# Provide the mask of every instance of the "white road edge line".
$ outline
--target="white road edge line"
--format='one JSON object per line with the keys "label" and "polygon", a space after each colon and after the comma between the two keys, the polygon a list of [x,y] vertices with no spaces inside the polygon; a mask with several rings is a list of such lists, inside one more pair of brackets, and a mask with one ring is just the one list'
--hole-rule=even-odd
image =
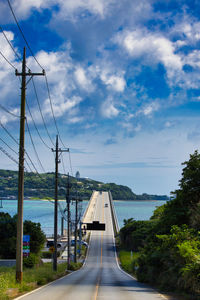
{"label": "white road edge line", "polygon": [[46,287],[47,287],[52,284],[56,281],[58,281],[64,278],[65,277],[69,276],[77,272],[82,269],[83,269],[84,265],[85,266],[88,256],[89,251],[89,247],[91,235],[90,233],[90,236],[88,244],[88,248],[86,256],[83,264],[80,269],[77,270],[72,272],[72,273],[67,274],[61,277],[46,284],[31,291],[20,296],[16,298],[13,298],[16,300],[21,299],[32,294],[33,293],[40,290],[41,289],[45,288]]}
{"label": "white road edge line", "polygon": [[[112,231],[113,235],[112,233],[114,247],[115,251],[115,257],[117,265],[120,271],[131,278],[132,279],[138,281],[135,277],[131,275],[122,269],[119,264],[118,259],[116,248],[114,233],[113,224],[112,216],[111,215],[112,225]],[[161,294],[156,290],[151,287],[150,288],[154,291],[161,297],[167,300],[169,299],[167,298],[163,295]]]}

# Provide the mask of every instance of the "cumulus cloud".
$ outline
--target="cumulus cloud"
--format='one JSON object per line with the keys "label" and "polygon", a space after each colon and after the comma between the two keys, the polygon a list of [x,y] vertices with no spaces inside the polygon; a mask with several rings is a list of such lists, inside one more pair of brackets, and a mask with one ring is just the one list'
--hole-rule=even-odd
{"label": "cumulus cloud", "polygon": [[108,98],[107,100],[102,103],[101,110],[102,115],[107,118],[111,118],[115,117],[119,114],[119,110],[115,107],[112,99]]}
{"label": "cumulus cloud", "polygon": [[93,87],[91,79],[88,77],[91,76],[87,73],[86,75],[86,71],[83,68],[79,66],[80,67],[77,67],[74,73],[76,82],[77,82],[80,87],[87,91],[88,91],[88,92],[93,90]]}
{"label": "cumulus cloud", "polygon": [[175,47],[173,43],[168,39],[160,34],[151,33],[145,30],[138,29],[133,31],[125,31],[118,33],[114,39],[114,41],[126,50],[130,56],[136,59],[143,58],[144,63],[147,63],[151,65],[160,62],[165,66],[169,78],[173,78],[178,70],[179,73],[182,68],[182,61],[180,56],[175,53]]}
{"label": "cumulus cloud", "polygon": [[108,87],[109,88],[117,92],[123,92],[125,88],[126,84],[126,82],[123,76],[118,75],[110,74],[109,73],[107,70],[103,70],[100,76],[101,79]]}

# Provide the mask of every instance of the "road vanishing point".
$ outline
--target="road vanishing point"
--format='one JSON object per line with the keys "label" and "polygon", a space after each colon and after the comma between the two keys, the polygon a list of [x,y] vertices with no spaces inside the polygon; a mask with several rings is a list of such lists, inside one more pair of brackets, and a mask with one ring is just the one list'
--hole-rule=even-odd
{"label": "road vanishing point", "polygon": [[81,269],[63,277],[30,293],[17,298],[17,299],[32,300],[115,300],[162,300],[167,298],[148,286],[139,282],[135,279],[123,271],[119,266],[116,255],[111,205],[108,192],[94,192],[92,196],[87,210],[83,220],[85,222],[100,221],[98,222],[106,224],[106,231],[91,231],[88,253],[87,257],[83,266]]}

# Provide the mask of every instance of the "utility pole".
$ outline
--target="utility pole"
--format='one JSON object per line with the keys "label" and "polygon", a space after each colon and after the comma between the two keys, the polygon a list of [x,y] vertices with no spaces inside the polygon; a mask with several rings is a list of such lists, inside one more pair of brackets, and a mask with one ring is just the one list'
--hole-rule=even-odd
{"label": "utility pole", "polygon": [[55,191],[54,210],[54,243],[53,262],[53,270],[56,271],[57,271],[57,244],[58,222],[58,165],[60,162],[59,157],[59,153],[66,152],[70,151],[68,150],[70,149],[63,150],[59,148],[58,147],[58,134],[56,137],[56,149],[51,151],[56,153],[55,160]]}
{"label": "utility pole", "polygon": [[69,178],[69,174],[68,172],[67,188],[66,196],[67,208],[67,246],[68,244],[67,249],[68,249],[67,252],[68,253],[67,256],[67,260],[68,270],[70,267],[70,251],[71,253],[70,248],[71,248],[70,241],[70,218],[71,220],[70,211],[70,199],[69,195],[70,189]]}
{"label": "utility pole", "polygon": [[65,235],[64,234],[64,217],[61,217],[61,236]]}
{"label": "utility pole", "polygon": [[75,240],[74,255],[74,261],[76,264],[77,260],[77,228],[78,212],[78,201],[80,200],[76,199],[75,202]]}
{"label": "utility pole", "polygon": [[[75,203],[75,232],[74,230],[75,236],[75,240],[74,255],[74,261],[76,264],[77,260],[77,237],[78,233],[77,235],[78,218],[78,203],[82,201],[78,195],[78,191],[76,194]],[[81,250],[81,240],[79,240],[79,245]]]}
{"label": "utility pole", "polygon": [[[15,74],[17,76],[22,76],[21,91],[21,101],[20,124],[20,132],[19,155],[19,162],[18,185],[18,201],[17,224],[17,232],[16,255],[16,281],[21,283],[23,278],[23,211],[24,189],[24,151],[25,153],[24,147],[25,141],[24,143],[25,137],[25,113],[26,91],[26,87],[31,78],[36,75],[36,76],[41,75],[45,75],[44,69],[42,73],[31,73],[31,71],[26,72],[26,50],[24,46],[23,56],[22,67],[22,71],[20,74],[16,69]],[[27,83],[26,82],[26,76],[32,76]]]}

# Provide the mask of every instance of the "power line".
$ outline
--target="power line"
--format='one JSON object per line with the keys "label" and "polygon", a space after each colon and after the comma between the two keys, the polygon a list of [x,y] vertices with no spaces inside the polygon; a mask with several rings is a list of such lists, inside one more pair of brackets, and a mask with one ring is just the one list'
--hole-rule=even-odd
{"label": "power line", "polygon": [[[7,157],[18,165],[18,161],[9,154],[5,149],[0,146],[0,151],[2,151]],[[26,168],[26,167],[23,168],[26,170],[27,173],[28,171]]]}
{"label": "power line", "polygon": [[21,59],[17,52],[14,48],[9,40],[6,35],[1,25],[0,28],[5,38],[13,51],[18,59],[21,60]]}
{"label": "power line", "polygon": [[[13,152],[17,155],[18,155],[18,152],[17,152],[11,147],[0,137],[0,140]],[[27,165],[30,170],[31,171],[33,170],[31,169],[29,164],[28,163],[26,159],[25,160],[25,161]],[[25,169],[27,170],[26,167]],[[5,154],[5,151],[4,152]]]}
{"label": "power line", "polygon": [[42,118],[43,124],[47,133],[48,136],[53,146],[55,146],[55,145],[50,135],[44,119],[44,118],[41,108],[37,92],[35,84],[33,79],[32,77],[32,82],[36,98],[40,113]]}
{"label": "power line", "polygon": [[0,104],[0,108],[2,109],[9,114],[15,117],[20,118],[20,116],[13,113]]}
{"label": "power line", "polygon": [[0,125],[4,130],[4,132],[5,130],[7,134],[11,137],[13,141],[19,145],[18,141],[14,138],[12,134],[8,131],[2,123],[0,120]]}
{"label": "power line", "polygon": [[[8,4],[14,19],[23,38],[31,54],[35,60],[42,70],[44,70],[40,63],[39,63],[27,41],[25,36],[22,30],[16,17],[13,9],[9,0],[7,0]],[[46,75],[45,76],[46,82],[48,94],[50,102],[51,109],[55,125],[59,138],[63,146],[64,147],[66,148],[63,142],[62,141],[58,128],[53,109],[53,107],[51,99],[49,87]]]}
{"label": "power line", "polygon": [[[0,120],[0,125],[4,130],[16,144],[19,146],[19,143],[13,136],[6,128],[1,122]],[[28,153],[27,152],[26,150],[25,153],[27,156],[29,160],[33,167],[36,171],[37,173],[37,170]],[[27,160],[26,163],[28,164]],[[30,166],[29,167],[30,169]]]}
{"label": "power line", "polygon": [[12,151],[17,155],[19,154],[12,148],[0,137],[0,140]]}
{"label": "power line", "polygon": [[45,146],[49,149],[51,149],[46,143],[43,138],[42,138],[40,133],[33,118],[32,114],[30,110],[30,108],[27,101],[26,102],[27,108],[33,122],[35,128],[37,132],[39,137]]}
{"label": "power line", "polygon": [[16,70],[16,68],[4,55],[0,50],[0,53],[2,56],[11,67]]}
{"label": "power line", "polygon": [[61,160],[64,173],[66,176],[66,171],[64,163],[63,155],[61,151]]}
{"label": "power line", "polygon": [[30,130],[27,120],[28,119],[25,119],[28,131],[32,145],[37,159],[40,166],[43,172],[45,173],[45,171],[40,159],[36,150],[33,140]]}
{"label": "power line", "polygon": [[43,68],[39,62],[38,61],[30,47],[28,42],[27,41],[23,32],[20,26],[19,25],[18,21],[16,17],[13,9],[9,0],[7,0],[8,4],[14,19],[21,34],[31,54],[35,60],[42,70],[43,70]]}
{"label": "power line", "polygon": [[45,73],[45,78],[48,94],[48,95],[50,103],[51,110],[54,121],[55,126],[57,131],[58,136],[64,148],[66,148],[62,141],[58,128],[54,112],[53,108],[52,99],[51,99],[49,86],[46,74]]}
{"label": "power line", "polygon": [[69,158],[70,168],[72,176],[74,176],[73,173],[72,165],[71,156],[70,149],[69,152]]}

